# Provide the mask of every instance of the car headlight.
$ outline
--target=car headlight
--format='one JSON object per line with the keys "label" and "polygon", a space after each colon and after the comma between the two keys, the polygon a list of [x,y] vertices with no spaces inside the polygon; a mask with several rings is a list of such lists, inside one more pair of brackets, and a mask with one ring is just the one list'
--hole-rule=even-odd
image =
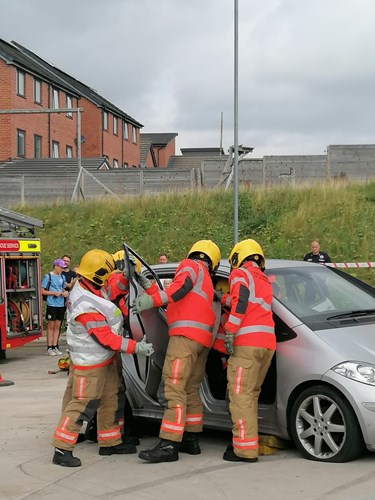
{"label": "car headlight", "polygon": [[349,361],[338,364],[332,368],[334,372],[356,381],[366,384],[375,386],[375,365],[367,363],[352,361]]}

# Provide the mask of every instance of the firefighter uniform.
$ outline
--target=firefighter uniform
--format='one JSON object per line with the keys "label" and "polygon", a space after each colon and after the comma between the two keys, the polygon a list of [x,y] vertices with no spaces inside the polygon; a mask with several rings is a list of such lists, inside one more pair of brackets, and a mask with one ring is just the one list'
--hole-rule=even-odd
{"label": "firefighter uniform", "polygon": [[154,449],[142,451],[139,455],[140,458],[152,462],[173,461],[178,460],[178,450],[193,454],[199,454],[198,435],[203,429],[203,406],[199,393],[199,387],[204,377],[207,355],[212,344],[215,319],[213,304],[214,291],[211,276],[216,270],[220,261],[220,250],[211,240],[201,240],[193,245],[186,259],[180,262],[171,285],[165,290],[160,290],[155,283],[145,291],[153,301],[143,301],[141,296],[135,300],[136,313],[151,307],[167,306],[166,316],[170,337],[163,369],[164,394],[167,404],[160,427],[160,443]]}
{"label": "firefighter uniform", "polygon": [[121,443],[121,423],[115,418],[124,413],[118,411],[118,389],[119,383],[116,362],[116,352],[120,350],[129,354],[134,353],[136,341],[121,337],[123,321],[121,311],[111,302],[99,296],[94,294],[78,281],[69,295],[67,316],[68,320],[67,340],[71,359],[71,375],[67,390],[72,392],[72,397],[68,403],[69,395],[65,396],[63,401],[64,411],[54,434],[53,445],[58,448],[69,450],[73,450],[80,429],[84,421],[89,422],[98,411],[98,441],[99,447],[106,447],[115,446]]}
{"label": "firefighter uniform", "polygon": [[152,296],[154,307],[168,305],[166,314],[170,338],[163,368],[164,394],[167,401],[167,407],[163,416],[160,432],[161,438],[177,442],[181,441],[185,427],[190,432],[201,432],[203,424],[203,408],[199,392],[199,387],[204,375],[206,359],[213,340],[212,334],[215,321],[215,316],[212,308],[213,296],[213,287],[211,278],[207,269],[201,262],[185,259],[180,263],[171,286],[165,291],[161,291],[155,284],[148,289],[147,293]]}
{"label": "firefighter uniform", "polygon": [[[222,305],[230,304],[231,310],[229,317],[224,327],[226,334],[233,335],[234,352],[229,359],[227,372],[228,386],[232,424],[232,448],[228,447],[223,459],[234,461],[256,461],[258,456],[258,399],[261,387],[271,362],[276,346],[271,306],[272,298],[272,286],[258,264],[263,268],[264,258],[261,247],[252,240],[245,240],[246,244],[241,246],[244,242],[239,242],[240,254],[240,259],[233,259],[234,263],[229,259],[232,266],[232,270],[229,278],[230,294],[222,297]],[[255,252],[262,258],[253,260],[252,256]],[[245,248],[245,257],[250,257],[250,260],[242,259],[243,248]],[[231,254],[235,254],[236,245]]]}

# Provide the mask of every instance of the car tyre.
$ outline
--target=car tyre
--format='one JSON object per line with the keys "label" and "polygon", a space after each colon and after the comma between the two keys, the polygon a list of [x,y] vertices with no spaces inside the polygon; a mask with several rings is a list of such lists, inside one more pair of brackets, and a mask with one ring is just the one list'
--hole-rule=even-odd
{"label": "car tyre", "polygon": [[292,439],[305,458],[316,461],[341,463],[351,461],[359,457],[364,452],[364,444],[362,434],[355,413],[346,399],[336,390],[328,386],[320,385],[308,388],[299,395],[293,405],[290,417],[290,428]]}

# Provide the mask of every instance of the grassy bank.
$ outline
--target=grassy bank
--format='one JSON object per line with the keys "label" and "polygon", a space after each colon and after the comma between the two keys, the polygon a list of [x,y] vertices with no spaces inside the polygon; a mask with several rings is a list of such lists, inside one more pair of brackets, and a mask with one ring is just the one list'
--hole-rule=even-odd
{"label": "grassy bank", "polygon": [[[112,253],[121,248],[121,244],[124,240],[151,263],[155,262],[160,252],[166,252],[172,260],[178,261],[185,256],[192,243],[199,239],[213,239],[221,249],[223,257],[227,257],[233,243],[233,191],[218,191],[191,192],[121,199],[105,198],[100,200],[70,204],[12,207],[16,211],[44,220],[44,228],[37,231],[37,236],[41,238],[43,272],[48,272],[53,259],[67,253],[72,255],[72,261],[77,263],[84,252],[93,248],[101,248]],[[263,247],[266,257],[300,259],[308,252],[311,240],[319,238],[322,250],[328,252],[334,262],[375,261],[375,182],[366,184],[352,184],[339,182],[309,186],[283,187],[262,189],[240,188],[239,197],[239,239],[250,238],[257,239]],[[353,271],[357,276],[375,284],[375,269]]]}

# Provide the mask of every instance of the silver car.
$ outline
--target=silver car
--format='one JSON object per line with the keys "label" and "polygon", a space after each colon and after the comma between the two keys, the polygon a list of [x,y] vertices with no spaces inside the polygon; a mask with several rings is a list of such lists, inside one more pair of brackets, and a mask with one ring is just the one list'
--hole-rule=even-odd
{"label": "silver car", "polygon": [[[268,259],[266,272],[274,289],[273,311],[276,328],[277,350],[261,391],[259,399],[259,432],[292,440],[305,458],[325,462],[345,462],[357,458],[366,449],[375,452],[375,288],[337,269],[307,262]],[[168,332],[164,310],[160,308],[146,311],[138,315],[130,313],[130,335],[139,342],[144,334],[154,344],[155,352],[150,360],[135,356],[123,356],[123,373],[127,388],[127,395],[135,416],[161,420],[164,402],[161,386],[162,369],[168,341]],[[231,430],[231,422],[228,409],[225,366],[222,354],[211,349],[207,362],[205,378],[201,386],[201,395],[204,406],[204,425],[208,428]],[[157,281],[161,288],[163,279],[172,278],[178,263],[143,267],[144,275]],[[227,279],[230,272],[229,262],[222,260],[216,278]],[[136,295],[144,291],[133,278],[130,289],[130,304]],[[220,314],[220,305],[215,303],[217,314]]]}

